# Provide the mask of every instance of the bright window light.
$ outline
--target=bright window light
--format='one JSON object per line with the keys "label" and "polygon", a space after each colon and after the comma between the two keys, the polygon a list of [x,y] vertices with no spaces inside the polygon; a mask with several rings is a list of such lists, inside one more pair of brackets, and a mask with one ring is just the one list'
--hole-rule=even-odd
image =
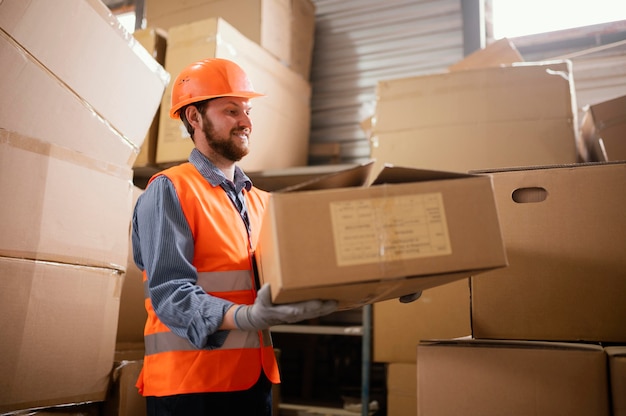
{"label": "bright window light", "polygon": [[574,0],[492,0],[492,12],[493,34],[495,39],[515,37],[604,23],[626,20],[626,0],[596,0],[592,1]]}

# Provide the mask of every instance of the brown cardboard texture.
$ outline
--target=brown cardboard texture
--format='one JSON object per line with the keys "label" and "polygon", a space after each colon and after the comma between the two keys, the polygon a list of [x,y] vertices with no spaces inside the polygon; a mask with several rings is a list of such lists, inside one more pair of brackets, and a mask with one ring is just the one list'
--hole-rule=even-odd
{"label": "brown cardboard texture", "polygon": [[[326,165],[304,166],[290,168],[271,170],[256,171],[252,172],[248,171],[246,173],[256,187],[269,192],[280,192],[295,186],[298,186],[306,182],[317,181],[323,177],[337,173],[343,175],[343,171],[348,171],[353,169],[358,170],[361,165],[349,164],[342,164],[340,165]],[[366,184],[369,177],[359,181],[358,185]],[[349,184],[343,186],[354,186]]]}
{"label": "brown cardboard texture", "polygon": [[[202,59],[214,57],[232,60],[244,69],[256,90],[266,96],[253,99],[251,117],[253,125],[250,141],[250,153],[238,163],[245,171],[258,171],[270,169],[279,169],[306,165],[308,153],[311,87],[307,82],[258,45],[245,37],[223,19],[212,18],[170,28],[168,35],[168,46],[165,66],[174,79],[189,64]],[[171,104],[171,84],[166,90],[162,101],[158,135],[156,163],[164,163],[186,161],[194,145],[179,119],[175,120],[168,117]]]}
{"label": "brown cardboard texture", "polygon": [[129,167],[113,165],[89,157],[76,151],[4,130],[0,128],[0,193],[4,196],[6,203],[0,204],[0,255],[6,257],[27,258],[109,268],[125,271],[128,259],[128,235],[132,209],[132,172]]}
{"label": "brown cardboard texture", "polygon": [[506,266],[506,256],[502,242],[490,178],[484,177],[388,167],[380,175],[381,179],[387,176],[395,179],[398,183],[377,183],[369,187],[342,188],[322,190],[273,193],[265,213],[257,251],[257,261],[261,281],[271,284],[273,302],[282,303],[317,298],[338,300],[342,308],[351,308],[404,295],[437,286],[488,270]]}
{"label": "brown cardboard texture", "polygon": [[[59,0],[52,3],[28,0],[5,0],[0,3],[0,24],[4,36],[19,45],[21,57],[15,61],[2,59],[3,64],[10,62],[10,67],[19,66],[20,61],[28,60],[60,87],[65,89],[81,102],[94,118],[106,121],[107,127],[118,134],[133,150],[132,164],[149,128],[169,79],[169,75],[123,27],[100,0],[91,0],[76,2],[72,0]],[[23,82],[24,86],[8,84],[11,94],[7,95],[3,87],[3,99],[8,103],[7,110],[17,104],[18,109],[14,109],[18,124],[42,124],[47,129],[47,124],[41,120],[36,123],[25,121],[24,116],[40,108],[47,108],[52,116],[65,121],[66,134],[76,129],[87,146],[98,146],[97,138],[91,138],[92,131],[75,125],[72,115],[58,102],[51,102],[49,106],[39,100],[40,92],[25,74],[14,74],[14,79]],[[25,133],[35,137],[41,136],[1,123],[2,127]],[[21,106],[28,106],[24,110],[18,111]]]}
{"label": "brown cardboard texture", "polygon": [[[165,57],[167,42],[167,35],[163,30],[151,28],[137,30],[133,32],[133,36],[151,55],[160,65],[165,66]],[[157,143],[160,112],[160,108],[158,108],[155,114],[145,139],[142,144],[138,155],[133,165],[134,168],[139,167],[154,166],[156,163],[156,149]]]}
{"label": "brown cardboard texture", "polygon": [[[144,291],[143,276],[141,271],[134,262],[132,246],[132,232],[128,236],[129,241],[128,246],[128,257],[125,277],[120,299],[119,319],[116,338],[117,348],[122,344],[135,343],[140,344],[143,349],[144,337],[144,329],[147,317],[147,313],[145,307],[145,296]],[[133,208],[143,190],[137,187],[133,187]]]}
{"label": "brown cardboard texture", "polygon": [[605,348],[609,361],[610,382],[611,396],[612,416],[626,416],[626,346],[611,346]]}
{"label": "brown cardboard texture", "polygon": [[373,360],[377,362],[402,363],[415,363],[416,359],[415,351],[420,340],[438,338],[455,338],[471,335],[470,300],[469,279],[463,279],[430,289],[424,290],[419,300],[408,304],[401,303],[396,299],[375,303],[373,307],[372,329],[373,335],[372,340]]}
{"label": "brown cardboard texture", "polygon": [[577,109],[570,63],[566,61],[540,63],[522,63],[510,66],[473,69],[383,81],[378,83],[375,120],[370,141],[371,156],[377,163],[373,171],[377,171],[385,164],[465,173],[471,170],[550,164],[573,163],[578,162]]}
{"label": "brown cardboard texture", "polygon": [[104,415],[111,416],[138,416],[147,414],[146,407],[146,398],[139,394],[138,390],[135,385],[143,366],[143,359],[137,360],[126,360],[115,362],[112,377],[112,384],[104,406]]}
{"label": "brown cardboard texture", "polygon": [[477,50],[456,63],[448,67],[448,71],[454,71],[479,68],[496,67],[515,63],[524,62],[523,58],[513,43],[508,38],[502,38],[481,49]]}
{"label": "brown cardboard texture", "polygon": [[417,413],[417,365],[414,363],[409,364],[405,363],[392,363],[387,366],[387,414],[395,416],[415,416]]}
{"label": "brown cardboard texture", "polygon": [[496,338],[537,340],[626,342],[626,303],[623,298],[626,291],[626,273],[624,251],[626,244],[626,218],[624,214],[626,173],[626,163],[613,162],[492,171],[488,171],[492,178],[509,264],[508,268],[486,273],[471,281],[472,329],[474,338]]}
{"label": "brown cardboard texture", "polygon": [[221,17],[238,30],[241,34],[270,52],[280,62],[298,73],[303,79],[308,80],[311,64],[314,40],[315,22],[315,4],[310,0],[192,0],[182,2],[174,2],[167,0],[146,0],[146,19],[148,27],[156,27],[168,30],[173,27],[209,18]]}
{"label": "brown cardboard texture", "polygon": [[589,152],[590,161],[615,161],[626,160],[626,95],[586,107],[581,125],[581,136]]}
{"label": "brown cardboard texture", "polygon": [[0,326],[3,330],[0,347],[0,412],[93,401],[104,401],[113,364],[120,294],[123,278],[122,272],[109,269],[0,257]]}
{"label": "brown cardboard texture", "polygon": [[417,392],[418,414],[437,416],[479,415],[484,416],[527,416],[556,415],[581,416],[585,415],[610,416],[609,405],[608,378],[605,352],[597,345],[561,343],[518,342],[507,340],[489,341],[465,340],[421,341],[417,354]]}

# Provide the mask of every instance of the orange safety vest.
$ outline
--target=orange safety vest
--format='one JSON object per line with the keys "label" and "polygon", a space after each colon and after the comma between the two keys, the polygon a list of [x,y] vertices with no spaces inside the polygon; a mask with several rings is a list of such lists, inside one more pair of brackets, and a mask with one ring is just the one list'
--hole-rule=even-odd
{"label": "orange safety vest", "polygon": [[[162,174],[168,177],[174,185],[184,214],[190,227],[195,243],[193,263],[198,273],[198,284],[210,295],[226,299],[238,304],[252,304],[256,296],[253,268],[253,251],[256,245],[263,212],[270,194],[253,187],[249,192],[244,191],[252,233],[249,240],[245,225],[239,213],[222,187],[207,186],[206,180],[191,163],[184,163],[157,174],[151,180]],[[210,392],[223,392],[245,390],[253,386],[263,370],[270,382],[279,383],[280,377],[269,330],[254,332],[231,330],[222,346],[216,349],[198,349],[185,338],[180,337],[169,330],[156,315],[146,290],[145,305],[148,315],[144,331],[145,351],[143,367],[136,385],[140,393],[146,396],[166,396],[180,394]],[[146,289],[148,277],[144,270],[143,277]]]}

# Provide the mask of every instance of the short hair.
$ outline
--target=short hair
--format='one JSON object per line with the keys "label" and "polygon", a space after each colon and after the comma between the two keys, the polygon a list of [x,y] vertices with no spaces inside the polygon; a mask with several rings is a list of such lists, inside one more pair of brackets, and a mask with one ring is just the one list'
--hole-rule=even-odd
{"label": "short hair", "polygon": [[208,99],[202,101],[191,103],[182,107],[179,111],[180,118],[187,131],[192,139],[193,141],[193,135],[194,131],[193,127],[189,122],[186,117],[186,109],[191,106],[195,106],[199,113],[204,114],[208,104],[212,99]]}

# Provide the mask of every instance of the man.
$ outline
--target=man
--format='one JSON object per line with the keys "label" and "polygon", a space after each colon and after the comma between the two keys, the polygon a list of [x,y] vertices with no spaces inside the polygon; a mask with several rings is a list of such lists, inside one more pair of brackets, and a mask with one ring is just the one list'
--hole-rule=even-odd
{"label": "man", "polygon": [[248,154],[252,129],[250,100],[263,94],[256,93],[243,70],[233,62],[222,59],[207,59],[192,64],[183,70],[173,82],[170,116],[181,120],[195,144],[187,162],[154,175],[136,204],[133,219],[132,241],[135,264],[143,271],[148,317],[144,332],[146,349],[143,368],[136,385],[147,401],[148,415],[271,415],[271,384],[281,382],[268,329],[273,325],[291,323],[332,313],[338,307],[335,300],[315,300],[283,305],[272,305],[268,285],[258,288],[254,274],[254,252],[263,213],[269,194],[256,188],[236,163]]}

